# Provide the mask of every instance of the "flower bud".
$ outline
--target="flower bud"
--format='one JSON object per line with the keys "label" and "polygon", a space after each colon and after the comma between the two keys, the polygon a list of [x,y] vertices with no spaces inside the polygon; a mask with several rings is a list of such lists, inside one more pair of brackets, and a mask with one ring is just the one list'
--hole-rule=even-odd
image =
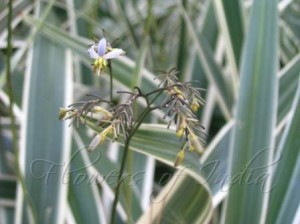
{"label": "flower bud", "polygon": [[64,118],[66,117],[68,110],[64,108],[60,108],[59,111],[59,118],[58,116],[59,120],[65,119]]}
{"label": "flower bud", "polygon": [[93,108],[93,112],[96,113],[102,113],[106,116],[104,117],[110,118],[112,115],[109,111],[99,106],[94,106]]}
{"label": "flower bud", "polygon": [[178,131],[177,129],[176,136],[176,137],[181,138],[183,136],[184,132],[184,128],[181,127],[181,129],[180,127]]}
{"label": "flower bud", "polygon": [[93,139],[88,147],[88,150],[92,151],[97,147],[102,144],[103,144],[108,134],[111,134],[113,130],[112,130],[113,128],[111,124],[110,126],[105,129],[99,134],[96,135]]}
{"label": "flower bud", "polygon": [[101,140],[101,135],[102,133],[98,134],[92,139],[92,140],[88,147],[88,150],[91,151],[95,150],[96,147],[100,144]]}
{"label": "flower bud", "polygon": [[189,148],[190,153],[191,152],[194,152],[196,150],[194,146],[192,144]]}
{"label": "flower bud", "polygon": [[200,107],[198,103],[197,102],[193,102],[191,106],[191,108],[193,112],[197,112]]}
{"label": "flower bud", "polygon": [[204,150],[202,145],[198,138],[195,134],[191,133],[188,136],[190,143],[190,148],[193,147],[195,151],[196,149],[198,153],[201,154],[202,154]]}
{"label": "flower bud", "polygon": [[181,164],[182,164],[183,161],[185,157],[185,153],[184,150],[180,150],[177,155],[176,158],[175,162],[174,163],[175,168],[176,167]]}

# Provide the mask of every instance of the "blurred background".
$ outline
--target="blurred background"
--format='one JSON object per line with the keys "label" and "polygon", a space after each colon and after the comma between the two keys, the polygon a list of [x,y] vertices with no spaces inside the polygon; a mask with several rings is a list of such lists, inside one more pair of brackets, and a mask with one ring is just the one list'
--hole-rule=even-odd
{"label": "blurred background", "polygon": [[[188,152],[182,167],[175,169],[173,163],[182,144],[172,131],[165,128],[167,123],[161,113],[154,113],[148,117],[132,141],[117,209],[117,223],[300,223],[300,159],[299,155],[300,107],[300,89],[299,85],[300,61],[300,0],[232,0],[85,0],[18,0],[12,1],[0,0],[0,224],[11,223],[109,223],[114,192],[124,146],[116,142],[107,141],[93,152],[85,150],[96,132],[83,125],[76,126],[58,119],[59,108],[87,99],[87,94],[93,94],[109,100],[109,74],[102,74],[99,79],[93,72],[87,48],[104,36],[114,47],[126,50],[126,55],[112,61],[114,83],[113,98],[115,104],[124,100],[117,90],[130,91],[137,85],[146,93],[157,87],[156,75],[175,67],[179,72],[178,77],[181,82],[196,80],[193,86],[205,89],[202,93],[206,103],[197,113],[207,135],[205,153],[201,156]],[[14,96],[12,108],[9,103],[10,93],[9,84],[13,85]],[[16,139],[11,129],[12,113],[15,118]],[[9,36],[8,25],[13,31]],[[10,83],[7,74],[13,79]],[[12,10],[8,7],[11,2]]]}

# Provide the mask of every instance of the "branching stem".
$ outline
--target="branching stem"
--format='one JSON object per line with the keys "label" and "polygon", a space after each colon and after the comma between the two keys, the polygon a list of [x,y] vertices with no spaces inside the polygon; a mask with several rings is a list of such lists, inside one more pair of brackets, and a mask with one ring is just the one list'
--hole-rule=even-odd
{"label": "branching stem", "polygon": [[161,95],[164,89],[160,89],[160,90],[156,96],[150,102],[148,98],[148,94],[144,95],[140,90],[138,97],[142,97],[145,98],[147,105],[146,109],[140,114],[133,128],[130,132],[128,136],[125,140],[124,152],[122,160],[118,178],[117,183],[115,190],[115,196],[112,207],[111,220],[111,224],[115,224],[116,214],[116,209],[119,198],[119,194],[122,181],[122,177],[124,172],[129,150],[130,142],[132,138],[144,120],[151,112],[160,107],[151,107],[151,104],[153,104],[157,98]]}

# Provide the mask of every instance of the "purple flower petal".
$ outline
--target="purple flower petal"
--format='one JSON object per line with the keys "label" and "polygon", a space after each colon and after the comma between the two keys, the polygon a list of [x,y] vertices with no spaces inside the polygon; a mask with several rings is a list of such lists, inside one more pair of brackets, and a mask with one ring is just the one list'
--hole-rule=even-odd
{"label": "purple flower petal", "polygon": [[99,56],[103,56],[105,54],[106,50],[106,40],[107,39],[103,38],[99,41],[98,46],[98,54]]}
{"label": "purple flower petal", "polygon": [[94,48],[94,45],[92,46],[88,49],[88,51],[90,58],[95,59],[99,57],[99,56],[96,52]]}
{"label": "purple flower petal", "polygon": [[126,54],[124,53],[126,52],[121,49],[116,48],[114,49],[103,56],[103,58],[107,60],[110,59],[116,58],[120,56]]}

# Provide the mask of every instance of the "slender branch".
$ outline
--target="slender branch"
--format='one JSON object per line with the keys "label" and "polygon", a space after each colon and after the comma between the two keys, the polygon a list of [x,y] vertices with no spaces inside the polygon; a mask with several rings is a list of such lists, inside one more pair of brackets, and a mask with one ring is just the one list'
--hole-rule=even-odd
{"label": "slender branch", "polygon": [[15,155],[16,165],[16,174],[21,185],[22,190],[31,210],[32,215],[33,223],[37,223],[37,217],[35,208],[33,203],[30,197],[26,187],[25,182],[22,175],[20,166],[19,161],[18,135],[16,125],[16,121],[13,110],[14,98],[14,94],[11,76],[11,67],[10,60],[12,53],[12,43],[11,45],[12,37],[12,28],[11,26],[13,9],[12,7],[13,1],[11,0],[8,3],[8,19],[7,28],[8,32],[7,41],[7,46],[6,69],[6,82],[9,99],[9,113],[11,121],[10,128],[11,128],[12,136],[13,147]]}
{"label": "slender branch", "polygon": [[110,101],[113,102],[113,78],[112,69],[112,65],[110,61],[109,60],[108,69],[109,67],[110,82]]}
{"label": "slender branch", "polygon": [[161,92],[160,91],[171,89],[169,88],[174,87],[183,86],[180,84],[174,84],[166,87],[162,87],[150,92],[146,94],[145,95],[145,96],[149,96],[157,92]]}
{"label": "slender branch", "polygon": [[166,90],[170,87],[161,87],[163,88],[159,88],[144,95],[147,97],[155,93],[165,90]]}
{"label": "slender branch", "polygon": [[117,185],[115,189],[115,196],[112,207],[111,220],[111,224],[113,224],[115,223],[116,215],[116,209],[118,201],[120,190],[120,188],[122,181],[121,177],[122,178],[125,168],[126,162],[128,155],[129,147],[131,139],[134,135],[135,133],[142,123],[142,122],[145,118],[152,110],[148,105],[146,109],[140,116],[137,120],[137,122],[133,129],[131,131],[129,135],[126,139],[125,141],[124,152],[122,160],[118,178]]}
{"label": "slender branch", "polygon": [[119,195],[121,183],[121,178],[123,174],[125,168],[128,152],[129,150],[130,138],[129,136],[126,140],[124,148],[124,152],[120,169],[118,178],[117,185],[115,189],[115,196],[112,207],[111,220],[111,224],[113,224],[115,223],[116,215],[116,209]]}
{"label": "slender branch", "polygon": [[151,104],[155,102],[155,101],[162,93],[164,89],[160,89],[160,91],[154,91],[159,93],[149,102],[148,95],[144,95],[140,92],[139,98],[140,97],[142,97],[146,99],[147,105],[146,109],[140,114],[133,128],[130,132],[128,136],[125,141],[124,152],[122,160],[118,178],[117,185],[115,189],[115,196],[112,207],[111,220],[111,224],[115,224],[116,214],[116,209],[118,201],[122,179],[121,179],[123,175],[125,168],[127,157],[128,157],[129,147],[131,139],[141,125],[146,116],[154,110],[158,108],[159,107],[151,107]]}

